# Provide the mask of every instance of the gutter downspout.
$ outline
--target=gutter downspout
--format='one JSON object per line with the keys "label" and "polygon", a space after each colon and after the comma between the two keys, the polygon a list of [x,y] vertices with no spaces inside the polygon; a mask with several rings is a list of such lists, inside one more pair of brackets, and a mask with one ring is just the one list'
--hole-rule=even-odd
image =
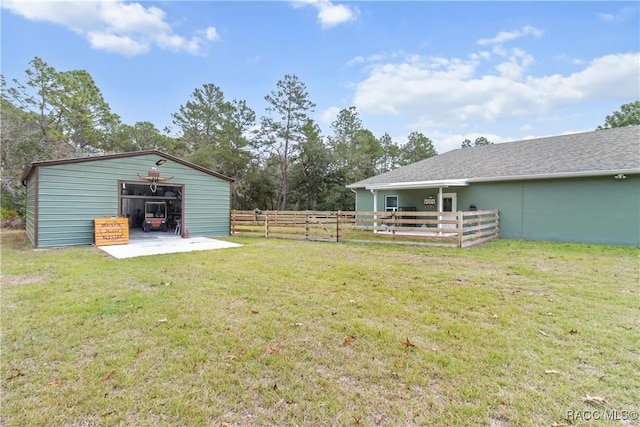
{"label": "gutter downspout", "polygon": [[358,212],[357,211],[357,205],[358,207],[357,200],[358,195],[357,191],[352,188],[349,189],[355,194],[355,202],[354,211]]}

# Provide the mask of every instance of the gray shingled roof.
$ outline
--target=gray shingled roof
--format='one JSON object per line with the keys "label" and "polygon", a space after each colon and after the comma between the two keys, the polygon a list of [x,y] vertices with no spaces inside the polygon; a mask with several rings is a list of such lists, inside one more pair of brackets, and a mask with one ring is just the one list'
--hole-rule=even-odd
{"label": "gray shingled roof", "polygon": [[474,181],[512,179],[516,177],[545,178],[564,174],[589,175],[612,171],[640,173],[640,125],[589,132],[459,149],[448,152],[348,185],[349,188],[360,188],[383,184],[456,180],[470,180]]}

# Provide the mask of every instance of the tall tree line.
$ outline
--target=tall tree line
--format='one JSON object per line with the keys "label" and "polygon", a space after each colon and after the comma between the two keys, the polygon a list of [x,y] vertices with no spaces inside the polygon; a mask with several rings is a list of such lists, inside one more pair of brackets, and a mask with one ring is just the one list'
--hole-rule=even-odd
{"label": "tall tree line", "polygon": [[[2,207],[24,213],[25,190],[20,181],[23,169],[29,162],[154,149],[171,154],[234,178],[233,207],[237,209],[288,209],[349,210],[354,208],[354,195],[345,185],[436,155],[433,141],[420,132],[409,133],[405,144],[399,144],[387,133],[377,137],[363,125],[358,109],[353,106],[340,110],[330,128],[330,134],[324,135],[311,117],[315,107],[304,83],[295,75],[285,75],[265,97],[267,106],[261,117],[243,100],[226,98],[221,88],[210,82],[196,88],[172,116],[172,128],[160,130],[149,121],[126,124],[110,108],[89,73],[82,70],[58,71],[36,56],[30,63],[23,80],[14,79],[9,83],[0,75],[1,95],[0,171]],[[606,126],[626,125],[638,122],[636,102],[607,119]],[[473,145],[489,144],[485,138],[478,138]],[[465,140],[462,147],[471,146],[471,141]]]}
{"label": "tall tree line", "polygon": [[295,75],[285,75],[265,97],[267,106],[260,118],[244,100],[228,99],[221,88],[212,83],[196,88],[172,116],[172,128],[160,130],[149,121],[126,124],[110,108],[89,73],[81,70],[58,71],[37,57],[30,61],[23,80],[14,79],[9,83],[1,79],[1,160],[2,206],[24,213],[25,190],[19,179],[28,162],[156,149],[234,178],[233,207],[240,209],[354,209],[354,196],[345,185],[436,154],[432,140],[419,133],[413,132],[404,146],[399,146],[387,133],[377,138],[365,127],[355,106],[341,110],[331,126],[332,134],[325,136],[311,117],[315,107],[304,83]]}

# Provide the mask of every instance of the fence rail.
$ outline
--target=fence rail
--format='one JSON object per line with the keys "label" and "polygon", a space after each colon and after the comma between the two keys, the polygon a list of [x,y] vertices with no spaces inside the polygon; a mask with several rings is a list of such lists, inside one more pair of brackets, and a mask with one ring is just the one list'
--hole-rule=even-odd
{"label": "fence rail", "polygon": [[447,212],[389,212],[355,211],[247,211],[231,210],[231,236],[261,236],[267,238],[283,238],[305,240],[377,242],[388,242],[464,248],[485,242],[499,237],[499,210]]}

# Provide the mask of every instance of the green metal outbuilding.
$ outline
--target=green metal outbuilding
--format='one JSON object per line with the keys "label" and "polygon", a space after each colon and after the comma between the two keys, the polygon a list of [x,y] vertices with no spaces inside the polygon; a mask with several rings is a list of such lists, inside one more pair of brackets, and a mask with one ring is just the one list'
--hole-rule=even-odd
{"label": "green metal outbuilding", "polygon": [[[26,233],[33,246],[39,248],[94,244],[94,222],[95,218],[114,217],[127,218],[130,229],[140,228],[146,201],[165,201],[171,229],[184,237],[204,236],[209,237],[228,236],[230,231],[231,178],[156,150],[151,150],[90,157],[36,162],[29,164],[21,179],[27,190],[26,213]],[[151,176],[159,176],[155,183]]]}

